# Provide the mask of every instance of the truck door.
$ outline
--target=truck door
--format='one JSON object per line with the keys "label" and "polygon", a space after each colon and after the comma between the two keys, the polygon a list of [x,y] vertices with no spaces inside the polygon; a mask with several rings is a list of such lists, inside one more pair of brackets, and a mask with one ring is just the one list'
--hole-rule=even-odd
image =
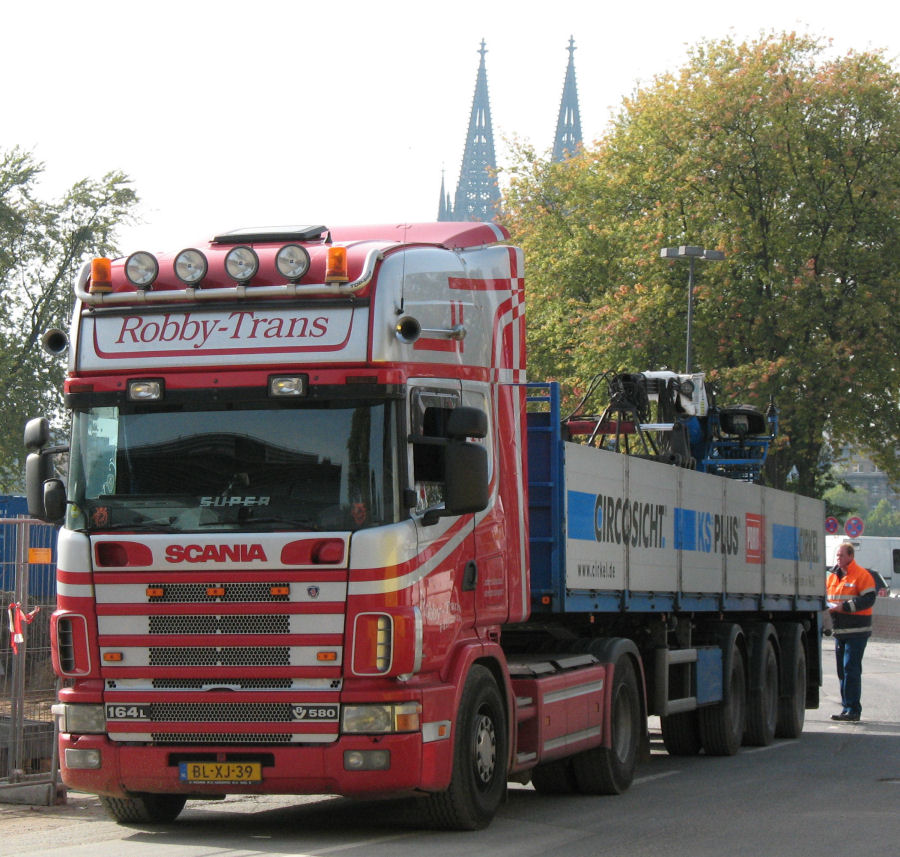
{"label": "truck door", "polygon": [[473,583],[476,565],[473,516],[443,517],[427,525],[423,520],[428,509],[440,507],[443,501],[444,462],[440,443],[430,444],[430,440],[439,441],[447,436],[445,431],[449,414],[462,403],[460,383],[455,381],[434,379],[411,384],[409,399],[410,472],[416,503],[413,512],[417,536],[417,559],[421,573],[421,595],[425,652],[437,657],[445,655],[463,630],[474,626],[475,618],[475,588]]}
{"label": "truck door", "polygon": [[474,547],[475,551],[475,607],[476,619],[479,626],[497,625],[506,621],[509,614],[507,561],[508,541],[511,536],[511,531],[500,493],[496,484],[496,441],[493,415],[488,405],[488,397],[482,385],[463,382],[462,404],[484,411],[488,417],[488,433],[482,441],[488,451],[489,481],[494,487],[492,491],[493,500],[484,514],[475,515]]}

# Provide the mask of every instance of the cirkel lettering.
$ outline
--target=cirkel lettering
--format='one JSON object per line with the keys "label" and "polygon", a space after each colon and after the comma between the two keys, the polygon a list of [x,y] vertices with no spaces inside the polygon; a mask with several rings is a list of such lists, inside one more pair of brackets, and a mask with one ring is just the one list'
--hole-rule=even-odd
{"label": "cirkel lettering", "polygon": [[637,500],[610,497],[598,494],[595,501],[594,518],[594,533],[596,541],[618,545],[628,544],[634,547],[659,548],[664,546],[663,526],[667,508],[664,504],[648,503]]}

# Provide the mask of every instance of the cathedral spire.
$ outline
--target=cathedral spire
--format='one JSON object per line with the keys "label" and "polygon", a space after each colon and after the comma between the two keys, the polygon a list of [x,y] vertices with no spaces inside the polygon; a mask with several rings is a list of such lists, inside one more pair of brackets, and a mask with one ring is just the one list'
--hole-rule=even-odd
{"label": "cathedral spire", "polygon": [[570,36],[568,49],[569,57],[559,112],[555,140],[551,161],[558,162],[575,153],[582,140],[580,116],[575,76],[574,57],[574,38]]}
{"label": "cathedral spire", "polygon": [[493,221],[498,213],[500,195],[495,175],[496,163],[485,63],[486,46],[483,38],[479,49],[480,59],[466,141],[452,213],[453,220],[463,221],[474,220]]}
{"label": "cathedral spire", "polygon": [[442,169],[441,183],[439,205],[437,221],[450,221],[453,219],[452,214],[452,205],[449,194],[445,191],[445,185],[444,170]]}

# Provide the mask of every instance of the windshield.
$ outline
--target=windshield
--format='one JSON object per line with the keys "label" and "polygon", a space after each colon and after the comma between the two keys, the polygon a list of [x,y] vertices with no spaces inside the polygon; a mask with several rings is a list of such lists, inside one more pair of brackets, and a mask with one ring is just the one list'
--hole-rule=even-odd
{"label": "windshield", "polygon": [[299,407],[265,407],[257,403],[193,409],[183,406],[143,409],[108,406],[74,412],[69,488],[68,527],[83,530],[145,529],[165,531],[270,530],[352,530],[394,522],[399,505],[396,454],[395,404],[383,401],[331,404],[305,403]]}

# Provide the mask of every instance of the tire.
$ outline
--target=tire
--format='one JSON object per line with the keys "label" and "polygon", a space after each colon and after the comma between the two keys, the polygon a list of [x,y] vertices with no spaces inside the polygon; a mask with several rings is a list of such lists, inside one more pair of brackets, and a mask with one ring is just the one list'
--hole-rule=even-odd
{"label": "tire", "polygon": [[698,712],[694,710],[660,717],[663,742],[668,753],[673,756],[695,756],[700,753],[702,746],[698,716]]}
{"label": "tire", "polygon": [[138,823],[148,823],[153,824],[170,823],[176,819],[184,807],[187,799],[184,795],[173,794],[147,794],[136,795],[129,798],[118,798],[100,795],[101,805],[112,818],[121,824]]}
{"label": "tire", "polygon": [[609,795],[622,793],[628,789],[633,779],[641,737],[641,708],[637,682],[631,659],[626,655],[621,655],[615,665],[611,696],[610,715],[611,747],[597,747],[579,753],[572,758],[571,763],[577,786],[580,793]]}
{"label": "tire", "polygon": [[753,746],[768,746],[774,741],[778,717],[779,697],[779,670],[777,656],[771,639],[766,639],[762,646],[762,653],[758,660],[755,658],[751,661],[753,670],[757,670],[757,680],[748,693],[746,730],[743,743]]}
{"label": "tire", "polygon": [[726,653],[725,699],[719,704],[698,709],[701,742],[706,755],[727,756],[735,755],[741,746],[746,720],[746,674],[743,655],[737,643],[732,641],[730,653]]}
{"label": "tire", "polygon": [[465,683],[457,716],[453,753],[453,770],[449,788],[424,800],[426,816],[433,826],[441,829],[474,830],[486,827],[497,812],[506,795],[508,764],[508,741],[506,715],[500,692],[490,670],[475,664],[470,671]]}
{"label": "tire", "polygon": [[566,795],[575,793],[578,788],[569,758],[537,765],[531,772],[532,784],[538,793],[544,795]]}
{"label": "tire", "polygon": [[807,673],[806,652],[800,626],[795,626],[794,632],[782,642],[783,674],[784,678],[782,690],[778,703],[778,714],[775,735],[780,738],[797,739],[802,733],[805,721]]}

